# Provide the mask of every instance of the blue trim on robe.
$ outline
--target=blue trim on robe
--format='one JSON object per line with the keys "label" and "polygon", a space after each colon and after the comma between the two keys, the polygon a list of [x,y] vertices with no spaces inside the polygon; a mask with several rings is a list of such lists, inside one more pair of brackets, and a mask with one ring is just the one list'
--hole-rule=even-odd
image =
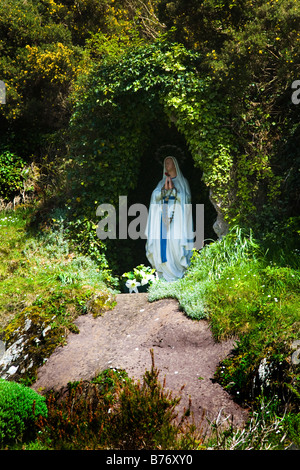
{"label": "blue trim on robe", "polygon": [[[161,259],[162,263],[167,262],[167,253],[166,255],[167,249],[167,232],[165,224],[163,223],[163,219],[161,215],[161,221],[160,240],[160,245]],[[163,204],[168,204],[168,201],[165,200],[165,196],[163,199]],[[175,197],[174,196],[170,196],[169,199],[175,199]]]}

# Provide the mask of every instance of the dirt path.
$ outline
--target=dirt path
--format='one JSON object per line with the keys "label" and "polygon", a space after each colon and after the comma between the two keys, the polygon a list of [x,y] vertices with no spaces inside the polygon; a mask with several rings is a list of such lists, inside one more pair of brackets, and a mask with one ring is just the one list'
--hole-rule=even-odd
{"label": "dirt path", "polygon": [[117,306],[96,319],[91,315],[80,316],[76,321],[80,334],[70,334],[66,346],[58,348],[43,367],[39,369],[37,381],[33,386],[34,389],[59,389],[65,386],[68,382],[82,379],[89,380],[102,370],[112,367],[125,369],[129,376],[139,380],[147,369],[151,369],[151,359],[150,350],[153,349],[156,368],[160,369],[160,380],[166,379],[166,387],[173,391],[173,395],[177,395],[183,384],[184,386],[180,408],[187,407],[189,395],[192,401],[192,410],[196,423],[200,420],[203,410],[209,419],[215,419],[222,408],[224,416],[231,416],[234,425],[242,426],[247,416],[245,411],[232,401],[228,393],[218,384],[211,381],[219,361],[228,355],[233,345],[232,341],[217,343],[213,340],[207,321],[193,321],[179,311],[177,300],[165,299],[152,303],[147,302],[147,294],[118,294],[117,299]]}

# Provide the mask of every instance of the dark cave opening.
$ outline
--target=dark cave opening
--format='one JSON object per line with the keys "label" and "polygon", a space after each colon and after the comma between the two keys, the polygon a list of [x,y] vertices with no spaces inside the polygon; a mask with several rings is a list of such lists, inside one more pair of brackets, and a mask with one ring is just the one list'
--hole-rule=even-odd
{"label": "dark cave opening", "polygon": [[[169,125],[164,121],[157,120],[151,124],[149,145],[145,148],[140,160],[140,167],[138,181],[135,189],[129,192],[128,197],[128,207],[133,204],[139,203],[145,205],[148,209],[152,192],[162,177],[163,173],[163,155],[165,147],[174,146],[179,150],[180,157],[177,158],[181,171],[188,181],[191,189],[194,225],[195,231],[196,204],[204,204],[204,239],[215,240],[217,237],[213,229],[213,224],[217,216],[216,212],[209,199],[209,191],[202,181],[202,173],[200,169],[195,166],[193,159],[188,149],[184,138],[178,131],[174,125]],[[118,270],[120,274],[131,270],[136,266],[140,264],[149,265],[145,252],[145,246],[146,240],[140,238],[133,240],[128,237],[126,240],[116,239],[116,248],[119,254],[118,259]],[[160,160],[158,155],[161,148],[162,150]],[[133,219],[128,216],[128,223]]]}

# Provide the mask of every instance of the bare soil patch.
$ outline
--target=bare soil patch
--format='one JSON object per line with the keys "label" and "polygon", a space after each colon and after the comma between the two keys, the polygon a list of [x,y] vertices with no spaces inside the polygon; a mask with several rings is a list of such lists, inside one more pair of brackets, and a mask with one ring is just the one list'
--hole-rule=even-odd
{"label": "bare soil patch", "polygon": [[214,420],[221,410],[224,417],[230,416],[230,420],[234,426],[241,427],[247,418],[247,411],[234,402],[231,396],[217,383],[212,382],[218,363],[232,351],[234,340],[219,343],[214,341],[207,320],[196,321],[189,319],[178,307],[178,302],[173,299],[164,299],[151,303],[147,302],[147,294],[118,294],[117,305],[113,310],[105,312],[103,316],[95,318],[91,315],[80,316],[76,322],[81,333],[68,335],[67,345],[57,348],[45,365],[38,370],[37,382],[31,387],[37,390],[47,391],[51,389],[59,390],[65,387],[70,381],[89,380],[98,373],[110,367],[125,369],[130,377],[140,381],[146,369],[151,369],[151,348],[154,353],[155,365],[160,371],[161,383],[165,378],[165,386],[177,396],[182,386],[185,386],[181,393],[182,398],[178,411],[187,408],[190,396],[192,404],[191,408],[196,424],[200,421],[204,411],[207,419]]}

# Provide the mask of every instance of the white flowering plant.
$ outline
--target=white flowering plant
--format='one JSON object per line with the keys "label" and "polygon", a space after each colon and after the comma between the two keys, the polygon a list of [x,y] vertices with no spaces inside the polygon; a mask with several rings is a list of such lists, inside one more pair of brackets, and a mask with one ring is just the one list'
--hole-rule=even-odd
{"label": "white flowering plant", "polygon": [[155,273],[155,269],[150,268],[149,266],[145,266],[144,264],[140,264],[131,271],[123,273],[122,278],[126,280],[125,285],[129,290],[130,293],[134,292],[138,294],[138,287],[142,286],[146,286],[151,284],[157,280],[157,274]]}

